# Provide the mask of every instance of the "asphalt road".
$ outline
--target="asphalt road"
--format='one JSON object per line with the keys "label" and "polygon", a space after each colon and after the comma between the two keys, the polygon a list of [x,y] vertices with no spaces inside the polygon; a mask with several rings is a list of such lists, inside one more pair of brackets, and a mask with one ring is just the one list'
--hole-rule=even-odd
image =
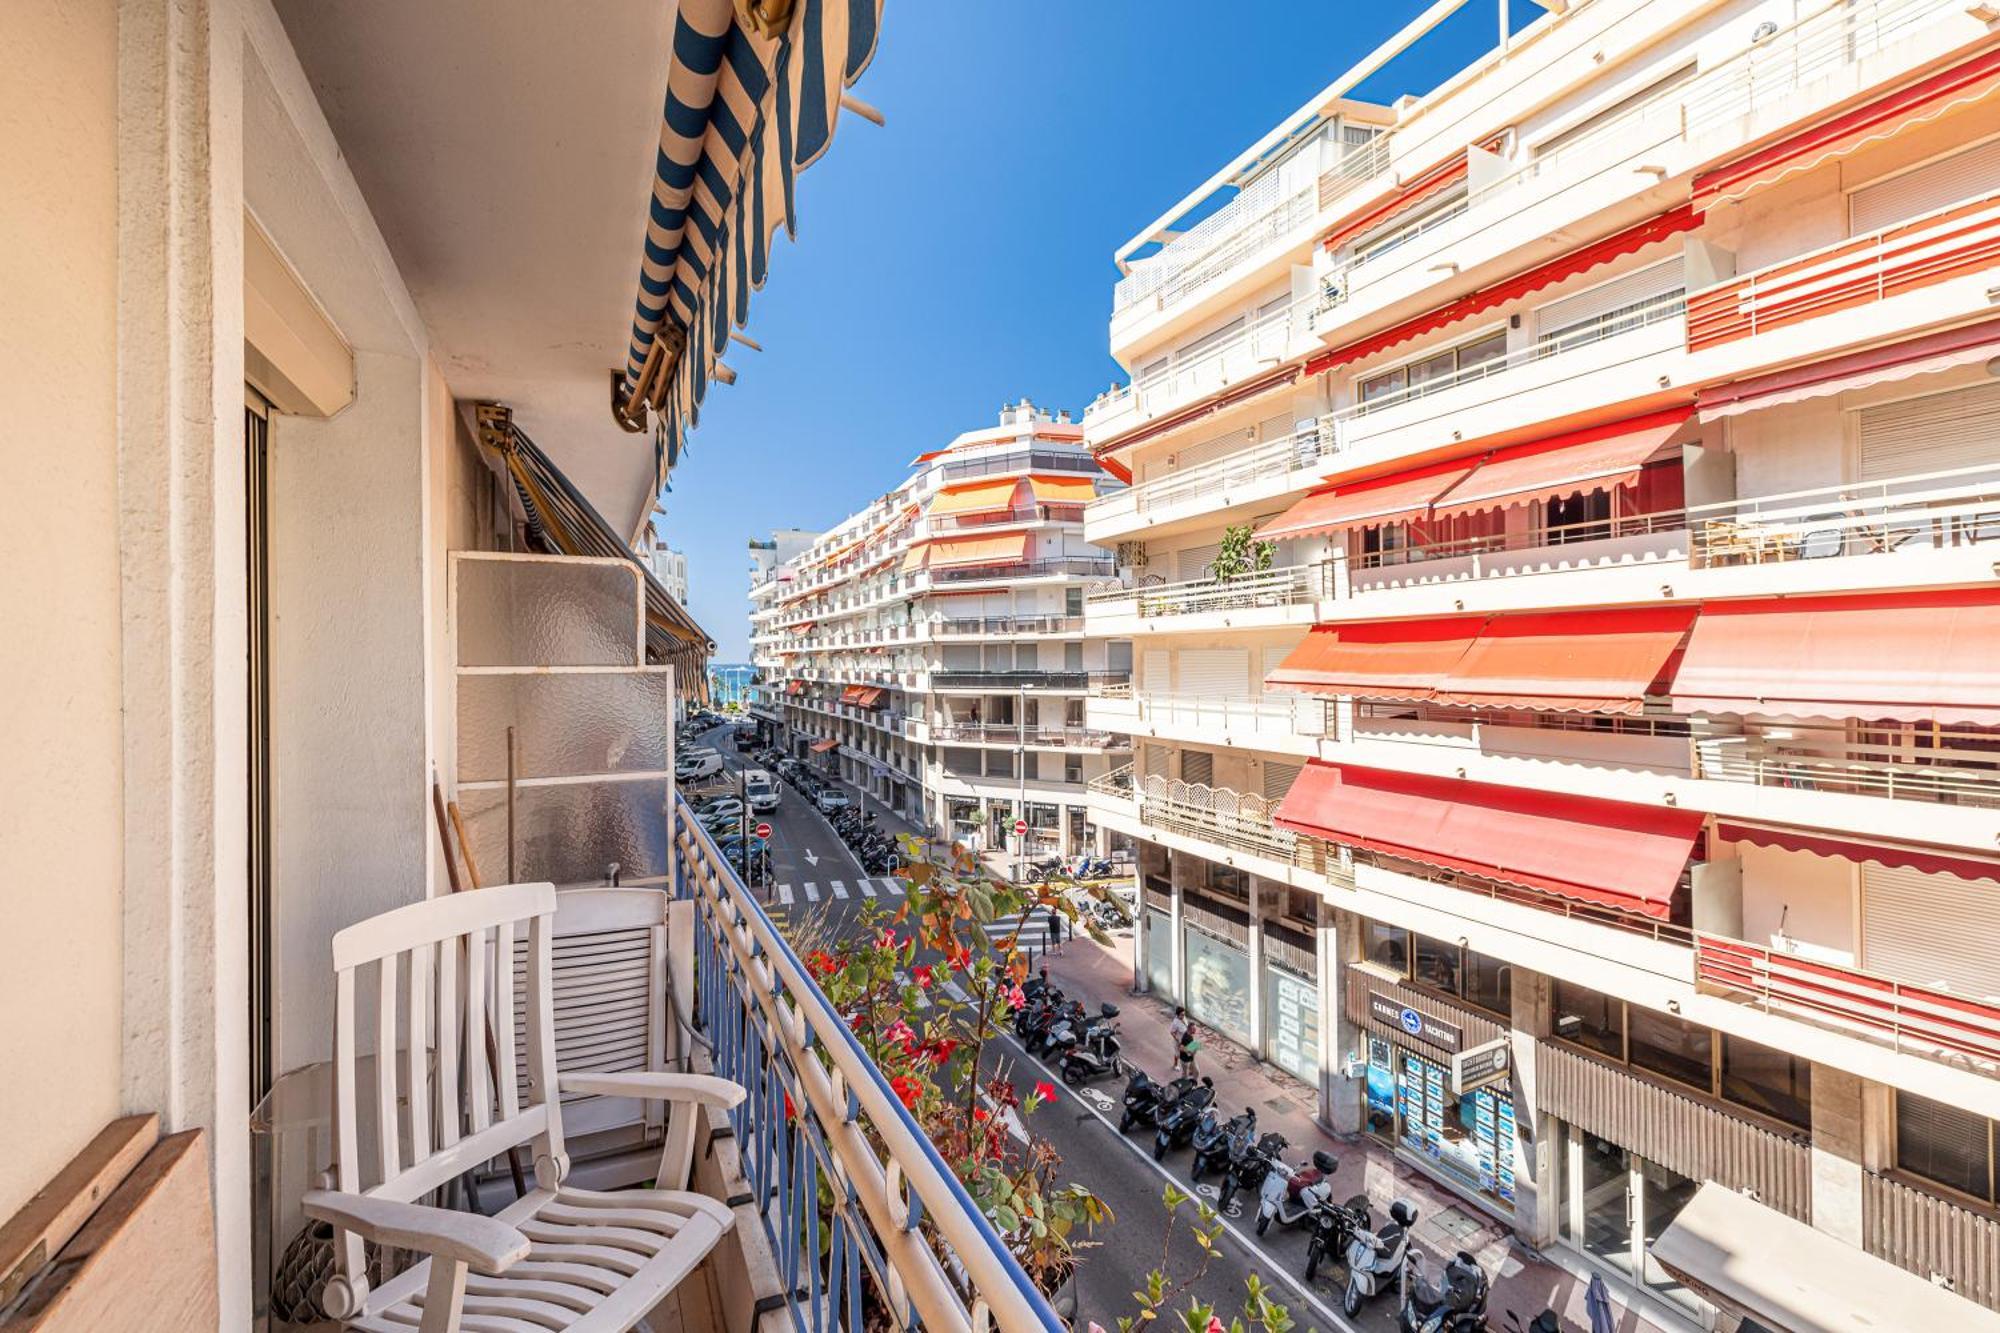
{"label": "asphalt road", "polygon": [[[1311,1288],[1302,1279],[1307,1234],[1274,1226],[1265,1238],[1254,1237],[1255,1201],[1236,1200],[1212,1259],[1205,1263],[1188,1231],[1191,1208],[1171,1232],[1161,1195],[1169,1180],[1214,1202],[1214,1179],[1197,1188],[1187,1177],[1192,1153],[1183,1149],[1156,1163],[1150,1156],[1150,1134],[1121,1136],[1116,1126],[1124,1081],[1111,1079],[1081,1090],[1064,1086],[1058,1074],[1030,1058],[1009,1037],[989,1047],[988,1060],[1008,1066],[1020,1087],[1046,1080],[1058,1087],[1058,1097],[1032,1112],[1033,1127],[1062,1155],[1066,1177],[1084,1185],[1111,1207],[1117,1222],[1101,1230],[1084,1256],[1078,1287],[1077,1328],[1093,1320],[1108,1328],[1137,1308],[1132,1295],[1163,1262],[1172,1282],[1194,1279],[1175,1307],[1197,1299],[1214,1306],[1225,1322],[1241,1310],[1246,1277],[1257,1272],[1300,1329],[1392,1331],[1395,1321],[1389,1297],[1380,1298],[1353,1324],[1339,1314],[1341,1285],[1324,1270]],[[865,880],[879,899],[894,904],[882,877],[867,876],[827,823],[794,788],[783,784],[780,810],[763,818],[772,824],[772,876],[763,892],[775,917],[797,920],[805,913],[817,913],[834,940],[851,933],[867,896],[856,887]],[[733,775],[746,764],[719,729],[714,742]],[[1083,996],[1091,1009],[1102,1000],[1122,1004],[1123,995]],[[1219,1089],[1226,1114],[1236,1111],[1224,1087]]]}

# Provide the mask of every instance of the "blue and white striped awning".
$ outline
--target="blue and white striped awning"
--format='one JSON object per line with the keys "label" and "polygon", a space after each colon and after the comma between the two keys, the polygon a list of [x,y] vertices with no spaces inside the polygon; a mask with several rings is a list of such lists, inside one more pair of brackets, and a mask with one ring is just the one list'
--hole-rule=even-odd
{"label": "blue and white striped awning", "polygon": [[829,147],[845,90],[862,74],[875,52],[882,0],[680,0],[621,411],[628,419],[640,415],[633,405],[643,402],[655,410],[657,466],[661,483],[678,456],[684,432],[694,426],[716,361],[734,328],[747,321],[749,293],[767,279],[770,240],[781,225],[795,235],[793,178]]}

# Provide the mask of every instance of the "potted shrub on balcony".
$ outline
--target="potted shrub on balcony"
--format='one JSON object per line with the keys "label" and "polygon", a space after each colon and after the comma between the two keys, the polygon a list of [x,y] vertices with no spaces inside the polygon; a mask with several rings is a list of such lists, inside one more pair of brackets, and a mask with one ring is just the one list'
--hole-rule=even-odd
{"label": "potted shrub on balcony", "polygon": [[[1275,546],[1269,541],[1256,541],[1253,537],[1253,525],[1245,523],[1226,528],[1216,556],[1208,567],[1209,576],[1225,585],[1248,576],[1266,572],[1272,568],[1275,558]],[[1228,598],[1228,604],[1276,605],[1278,600],[1274,590],[1260,589],[1250,593],[1247,600]]]}

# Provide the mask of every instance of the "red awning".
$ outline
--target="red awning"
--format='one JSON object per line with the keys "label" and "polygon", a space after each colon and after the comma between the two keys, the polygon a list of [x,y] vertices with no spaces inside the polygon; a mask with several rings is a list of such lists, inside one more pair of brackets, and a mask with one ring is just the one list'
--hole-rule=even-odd
{"label": "red awning", "polygon": [[1480,615],[1414,622],[1371,622],[1315,626],[1266,679],[1267,686],[1325,695],[1352,695],[1374,699],[1426,700],[1432,697],[1437,681],[1462,658],[1486,619]]}
{"label": "red awning", "polygon": [[1424,516],[1438,497],[1462,481],[1474,466],[1470,460],[1459,459],[1380,477],[1314,491],[1257,530],[1256,537],[1265,540],[1285,540],[1349,528],[1397,521]]}
{"label": "red awning", "polygon": [[839,740],[832,738],[816,741],[811,747],[813,753],[824,753],[835,748],[839,745]]}
{"label": "red awning", "polygon": [[1448,617],[1430,621],[1370,622],[1316,627],[1269,677],[1266,684],[1318,694],[1353,695],[1361,698],[1428,701],[1465,707],[1636,714],[1663,686],[1696,613],[1690,606]]}
{"label": "red awning", "polygon": [[795,696],[803,692],[804,688],[804,682],[797,680],[787,681],[786,694]]}
{"label": "red awning", "polygon": [[1783,830],[1748,824],[1720,823],[1714,832],[1719,839],[1858,862],[1865,862],[1935,874],[1947,874],[1966,879],[1982,879],[2000,882],[2000,862],[1893,844],[1878,843],[1796,830]]}
{"label": "red awning", "polygon": [[2000,723],[2000,592],[1984,588],[1828,597],[1778,598],[1704,604],[1672,686],[1674,708],[1680,712],[1934,721],[1979,725]]}
{"label": "red awning", "polygon": [[1129,485],[1133,478],[1129,467],[1108,453],[1094,458],[1102,470],[1119,481]]}
{"label": "red awning", "polygon": [[2000,353],[2000,319],[1987,321],[1886,345],[1878,346],[1817,362],[1704,389],[1697,395],[1697,409],[1704,424],[1724,417],[1873,386],[1987,360]]}
{"label": "red awning", "polygon": [[871,709],[879,709],[885,690],[881,687],[863,687],[855,700],[859,706]]}
{"label": "red awning", "polygon": [[872,687],[857,684],[845,686],[839,701],[843,704],[866,705],[871,695],[879,696],[881,691]]}
{"label": "red awning", "polygon": [[1465,478],[1435,502],[1435,512],[1442,517],[1636,483],[1641,466],[1685,423],[1692,410],[1675,408],[1502,449],[1484,458]]}
{"label": "red awning", "polygon": [[1330,253],[1346,241],[1406,211],[1423,200],[1463,180],[1468,173],[1469,159],[1467,151],[1461,150],[1452,157],[1423,173],[1383,200],[1355,215],[1323,237],[1320,244]]}
{"label": "red awning", "polygon": [[1306,377],[1358,360],[1517,299],[1697,226],[1701,219],[1691,207],[1685,205],[1499,283],[1401,323],[1375,335],[1319,355],[1305,364]]}
{"label": "red awning", "polygon": [[2000,49],[1994,49],[1846,112],[1814,124],[1786,138],[1729,163],[1695,175],[1691,195],[1695,207],[1704,211],[1722,202],[1736,200],[1786,178],[1849,155],[1866,146],[1993,95],[2000,87]]}
{"label": "red awning", "polygon": [[1701,812],[1315,761],[1302,770],[1274,816],[1275,823],[1293,831],[1394,857],[1664,919],[1706,817]]}

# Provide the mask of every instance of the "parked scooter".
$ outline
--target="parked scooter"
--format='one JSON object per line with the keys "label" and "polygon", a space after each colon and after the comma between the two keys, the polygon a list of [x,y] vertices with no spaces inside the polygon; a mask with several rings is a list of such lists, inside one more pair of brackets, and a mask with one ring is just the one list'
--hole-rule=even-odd
{"label": "parked scooter", "polygon": [[1198,1182],[1209,1170],[1226,1165],[1232,1154],[1232,1142],[1241,1139],[1247,1141],[1255,1138],[1256,1114],[1254,1108],[1245,1110],[1225,1122],[1220,1120],[1217,1108],[1211,1105],[1195,1128],[1190,1141],[1195,1153],[1190,1177]]}
{"label": "parked scooter", "polygon": [[1391,1204],[1389,1222],[1378,1231],[1358,1233],[1349,1244],[1347,1254],[1348,1281],[1343,1296],[1343,1312],[1351,1319],[1358,1314],[1365,1300],[1389,1289],[1400,1277],[1408,1250],[1410,1233],[1417,1219],[1417,1209],[1406,1200],[1398,1199]]}
{"label": "parked scooter", "polygon": [[1085,1011],[1081,999],[1069,1001],[1055,1008],[1038,1033],[1031,1033],[1029,1048],[1031,1054],[1052,1064],[1056,1063],[1079,1041],[1085,1019]]}
{"label": "parked scooter", "polygon": [[1169,1104],[1164,1103],[1156,1111],[1156,1132],[1153,1150],[1154,1160],[1159,1160],[1171,1149],[1186,1146],[1200,1117],[1213,1103],[1215,1097],[1213,1079],[1203,1075],[1198,1084],[1182,1092]]}
{"label": "parked scooter", "polygon": [[1217,1211],[1226,1215],[1234,1195],[1239,1191],[1256,1194],[1289,1145],[1282,1134],[1273,1131],[1265,1134],[1254,1143],[1232,1144],[1217,1205]]}
{"label": "parked scooter", "polygon": [[1366,1194],[1355,1194],[1342,1205],[1327,1200],[1314,1212],[1304,1272],[1307,1282],[1313,1280],[1321,1261],[1345,1255],[1355,1235],[1372,1230],[1373,1220]]}
{"label": "parked scooter", "polygon": [[1154,1080],[1142,1070],[1134,1068],[1124,1094],[1119,1129],[1121,1133],[1129,1132],[1133,1124],[1152,1125],[1157,1105],[1166,1094],[1168,1086]]}
{"label": "parked scooter", "polygon": [[1435,1287],[1422,1276],[1422,1256],[1412,1252],[1408,1258],[1398,1325],[1400,1333],[1484,1333],[1489,1284],[1487,1276],[1469,1253],[1460,1250],[1445,1266],[1439,1283]]}
{"label": "parked scooter", "polygon": [[1067,1084],[1075,1085],[1125,1071],[1119,1053],[1122,1048],[1118,1026],[1114,1021],[1120,1010],[1110,1003],[1102,1003],[1099,1017],[1088,1024],[1080,1042],[1066,1052],[1061,1063],[1061,1074]]}
{"label": "parked scooter", "polygon": [[1261,1184],[1258,1220],[1255,1225],[1256,1234],[1264,1235],[1274,1219],[1284,1226],[1295,1225],[1310,1216],[1318,1206],[1330,1198],[1332,1187],[1331,1176],[1337,1168],[1337,1159],[1323,1150],[1315,1150],[1309,1166],[1294,1168],[1281,1161],[1275,1162]]}

